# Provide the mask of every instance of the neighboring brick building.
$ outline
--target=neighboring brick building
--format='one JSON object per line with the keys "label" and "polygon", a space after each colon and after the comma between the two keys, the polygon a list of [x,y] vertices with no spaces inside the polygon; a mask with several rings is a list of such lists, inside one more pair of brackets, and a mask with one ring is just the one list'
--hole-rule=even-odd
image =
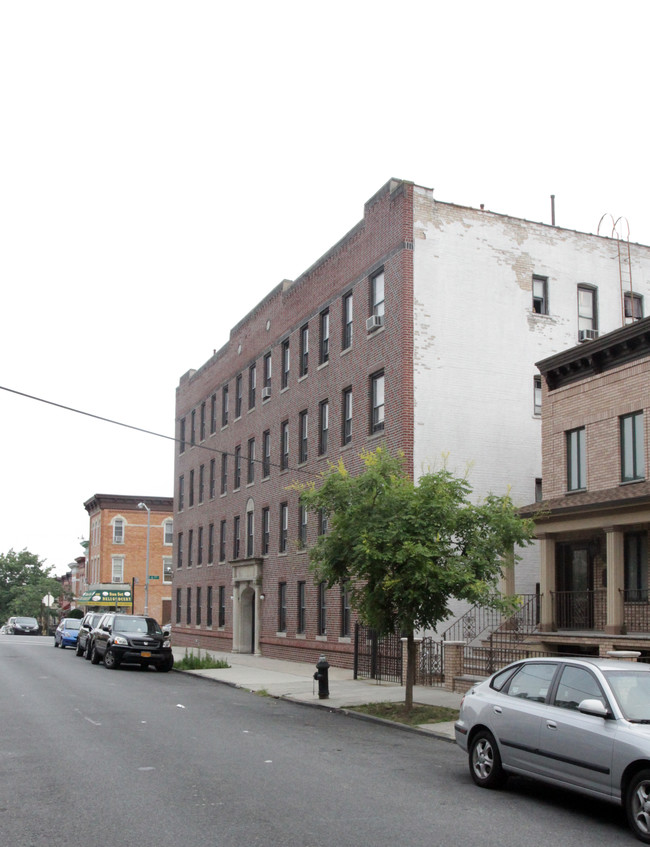
{"label": "neighboring brick building", "polygon": [[[173,524],[173,498],[96,494],[83,504],[90,517],[90,532],[85,574],[86,586],[76,605],[89,609],[98,608],[116,608],[137,614],[144,614],[146,598],[148,614],[162,623],[169,623],[171,619]],[[145,594],[147,563],[147,535],[149,535],[149,576],[147,598]],[[150,511],[138,507],[142,502]]]}
{"label": "neighboring brick building", "polygon": [[[353,473],[359,466],[358,453],[381,444],[404,453],[407,469],[415,476],[444,464],[461,475],[467,471],[476,496],[510,491],[516,503],[529,503],[540,484],[541,382],[534,363],[544,356],[622,325],[618,241],[433,200],[432,190],[393,179],[365,204],[363,220],[295,281],[283,281],[231,330],[229,342],[198,370],[190,370],[181,378],[176,399],[174,622],[176,643],[313,660],[324,650],[332,664],[351,663],[353,630],[346,598],[337,588],[324,593],[309,571],[307,549],[320,529],[312,515],[305,526],[293,480],[310,480],[340,456]],[[529,549],[517,570],[516,591],[532,592],[539,577],[538,551]],[[630,245],[631,267],[638,272],[640,298],[650,293],[650,248]]]}
{"label": "neighboring brick building", "polygon": [[650,319],[646,318],[601,337],[587,346],[574,347],[538,363],[543,379],[542,448],[545,500],[523,510],[537,519],[537,534],[541,541],[540,629],[545,643],[604,653],[615,648],[639,649],[650,659],[650,606],[648,602],[648,528],[650,524],[650,485],[645,474],[648,451],[648,414],[650,410]]}

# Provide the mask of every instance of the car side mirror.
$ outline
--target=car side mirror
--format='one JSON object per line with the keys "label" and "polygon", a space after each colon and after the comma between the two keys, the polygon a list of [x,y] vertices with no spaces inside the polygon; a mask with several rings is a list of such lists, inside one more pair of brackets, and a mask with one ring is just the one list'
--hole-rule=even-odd
{"label": "car side mirror", "polygon": [[580,702],[577,709],[582,713],[591,715],[596,717],[607,718],[610,714],[608,709],[604,705],[601,700],[593,698],[595,699],[586,699]]}

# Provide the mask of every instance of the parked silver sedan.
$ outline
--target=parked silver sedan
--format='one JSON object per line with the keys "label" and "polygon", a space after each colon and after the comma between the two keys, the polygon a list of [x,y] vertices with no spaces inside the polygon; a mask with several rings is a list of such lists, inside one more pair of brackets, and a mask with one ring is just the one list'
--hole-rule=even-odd
{"label": "parked silver sedan", "polygon": [[514,663],[472,688],[463,699],[455,729],[456,741],[468,754],[470,772],[475,784],[488,789],[503,785],[508,774],[521,774],[597,798],[624,805],[630,827],[641,842],[650,843],[650,665],[618,659],[535,658]]}

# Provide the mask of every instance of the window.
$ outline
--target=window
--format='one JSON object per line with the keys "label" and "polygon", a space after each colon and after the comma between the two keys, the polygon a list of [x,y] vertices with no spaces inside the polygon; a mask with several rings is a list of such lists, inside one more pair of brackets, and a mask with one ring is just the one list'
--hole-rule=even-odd
{"label": "window", "polygon": [[308,363],[309,341],[309,330],[308,325],[304,325],[300,331],[300,348],[299,371],[299,376],[302,377],[308,373]]}
{"label": "window", "polygon": [[580,285],[578,288],[578,327],[579,331],[594,330],[598,330],[597,311],[597,290],[591,286]]}
{"label": "window", "polygon": [[221,493],[222,495],[227,493],[227,459],[228,457],[226,453],[223,453],[221,459]]}
{"label": "window", "polygon": [[189,481],[188,501],[189,507],[194,507],[194,481],[195,473],[194,469],[190,470]]}
{"label": "window", "polygon": [[215,532],[215,528],[214,523],[210,523],[208,530],[208,550],[207,554],[208,556],[207,560],[208,564],[214,564],[214,550]]}
{"label": "window", "polygon": [[177,587],[176,594],[176,623],[179,624],[181,623],[181,602],[182,604],[181,595],[181,589]]}
{"label": "window", "polygon": [[173,575],[173,570],[172,566],[173,560],[171,556],[163,556],[163,583],[168,584],[172,583]]}
{"label": "window", "polygon": [[541,375],[534,375],[534,416],[541,416],[542,406],[542,380]]}
{"label": "window", "polygon": [[342,321],[343,332],[342,337],[342,349],[344,350],[349,348],[352,344],[353,332],[353,296],[352,291],[343,296],[342,303],[343,308]]}
{"label": "window", "polygon": [[271,446],[271,440],[270,429],[263,432],[263,446],[262,469],[262,474],[263,478],[267,478],[270,476],[271,460],[270,456]]}
{"label": "window", "polygon": [[248,403],[249,409],[255,408],[256,396],[256,365],[254,362],[249,369],[249,374]]}
{"label": "window", "polygon": [[541,502],[543,499],[542,478],[536,478],[535,481],[534,496],[535,502]]}
{"label": "window", "polygon": [[270,511],[269,507],[264,507],[262,510],[262,543],[261,547],[262,551],[262,555],[268,555],[270,542]]}
{"label": "window", "polygon": [[233,559],[239,559],[240,551],[240,516],[235,516],[233,522]]}
{"label": "window", "polygon": [[644,445],[644,418],[643,411],[620,417],[621,470],[621,480],[625,482],[645,478]]}
{"label": "window", "polygon": [[289,421],[284,421],[281,425],[281,470],[285,470],[288,469],[289,463]]}
{"label": "window", "polygon": [[547,293],[548,281],[546,277],[533,275],[532,284],[532,308],[534,313],[546,315],[548,312]]}
{"label": "window", "polygon": [[178,508],[181,512],[184,508],[184,475],[179,476],[178,495]]}
{"label": "window", "polygon": [[198,499],[198,503],[203,503],[204,499],[205,475],[205,466],[202,464],[199,469],[199,476]]}
{"label": "window", "polygon": [[384,373],[382,372],[371,376],[371,401],[372,405],[371,412],[371,433],[376,433],[384,430]]}
{"label": "window", "polygon": [[186,445],[186,421],[184,417],[179,423],[179,453],[181,454],[185,451]]}
{"label": "window", "polygon": [[319,363],[323,364],[329,361],[329,335],[330,331],[329,316],[329,308],[320,313],[320,333],[319,356]]}
{"label": "window", "polygon": [[281,389],[285,389],[288,385],[290,369],[290,342],[287,338],[282,344],[282,364]]}
{"label": "window", "polygon": [[191,420],[190,441],[190,445],[193,446],[196,444],[196,410],[192,410],[191,415]]}
{"label": "window", "polygon": [[319,446],[318,444],[319,455],[323,455],[327,453],[328,447],[329,414],[329,404],[326,399],[319,404]]}
{"label": "window", "polygon": [[212,394],[210,404],[210,430],[211,434],[215,434],[217,426],[217,398],[216,394]]}
{"label": "window", "polygon": [[250,484],[254,483],[255,473],[255,439],[251,437],[248,441],[247,475],[247,483]]}
{"label": "window", "polygon": [[206,434],[206,402],[202,402],[200,409],[200,432],[199,436],[201,441],[205,440]]}
{"label": "window", "polygon": [[299,464],[306,462],[308,457],[308,413],[306,409],[299,413],[299,459],[298,457]]}
{"label": "window", "polygon": [[189,568],[193,566],[193,550],[194,530],[189,528],[188,533],[187,556],[187,567]]}
{"label": "window", "polygon": [[350,443],[352,439],[352,388],[349,387],[343,390],[342,415],[342,444],[346,445]]}
{"label": "window", "polygon": [[647,532],[634,532],[624,534],[624,578],[625,600],[631,602],[647,602],[648,596],[648,565]]}
{"label": "window", "polygon": [[216,491],[216,461],[213,457],[210,461],[209,470],[209,498],[212,499],[215,497]]}
{"label": "window", "polygon": [[247,558],[253,557],[254,553],[254,511],[248,510],[246,517],[247,524],[246,529],[246,554]]}
{"label": "window", "polygon": [[201,588],[199,585],[196,589],[196,618],[195,622],[198,627],[201,623],[201,599],[202,601],[201,592]]}
{"label": "window", "polygon": [[235,386],[235,419],[239,418],[242,414],[243,398],[242,394],[243,388],[242,389],[243,378],[241,373],[236,377]]}
{"label": "window", "polygon": [[121,518],[115,518],[113,522],[113,544],[124,544],[124,520]]}
{"label": "window", "polygon": [[213,623],[213,614],[212,610],[213,602],[213,587],[208,585],[206,595],[206,627],[212,627]]}
{"label": "window", "polygon": [[179,531],[177,539],[177,568],[182,568],[183,562],[183,533]]}
{"label": "window", "polygon": [[556,663],[529,663],[521,668],[510,681],[507,687],[507,694],[514,697],[544,703],[553,677],[557,668]]}
{"label": "window", "polygon": [[286,604],[287,601],[286,582],[281,582],[278,586],[278,632],[286,632],[286,615],[287,611]]}
{"label": "window", "polygon": [[192,589],[188,586],[186,593],[186,623],[187,625],[191,624],[192,610],[192,598],[191,593]]}
{"label": "window", "polygon": [[225,627],[226,610],[225,607],[225,586],[219,586],[219,595],[218,618],[218,626],[221,628]]}
{"label": "window", "polygon": [[585,431],[584,427],[567,432],[567,487],[568,491],[579,490],[586,488],[586,464],[585,441]]}
{"label": "window", "polygon": [[318,535],[325,535],[328,530],[328,516],[327,512],[323,509],[319,509],[318,514]]}
{"label": "window", "polygon": [[326,583],[323,581],[318,584],[318,619],[317,634],[321,636],[325,636],[327,632],[327,618],[326,595]]}
{"label": "window", "polygon": [[111,579],[112,583],[123,583],[124,579],[124,556],[112,556],[112,577]]}
{"label": "window", "polygon": [[371,278],[371,315],[381,318],[384,318],[384,272],[382,271]]}
{"label": "window", "polygon": [[263,386],[266,390],[265,394],[268,399],[270,395],[272,380],[272,355],[271,352],[265,354],[263,360],[263,377],[264,381]]}
{"label": "window", "polygon": [[241,446],[239,445],[235,448],[234,467],[234,490],[239,489],[241,484]]}
{"label": "window", "polygon": [[630,323],[639,320],[643,318],[643,300],[642,296],[631,292],[626,292],[624,295],[624,312],[626,323]]}
{"label": "window", "polygon": [[220,530],[219,553],[219,562],[225,562],[226,558],[226,520],[222,520],[220,524]]}
{"label": "window", "polygon": [[300,546],[303,550],[307,546],[308,518],[307,508],[303,505],[300,505],[299,512],[299,538]]}
{"label": "window", "polygon": [[222,428],[228,425],[229,400],[228,385],[225,385],[222,390]]}
{"label": "window", "polygon": [[163,522],[164,534],[164,545],[169,546],[173,544],[173,519],[168,519]]}
{"label": "window", "polygon": [[203,526],[198,526],[197,543],[197,565],[200,566],[203,564],[203,540],[204,530]]}
{"label": "window", "polygon": [[601,689],[593,674],[586,669],[569,665],[562,670],[552,705],[560,708],[569,709],[577,711],[580,702],[586,699],[597,699],[605,706],[605,699]]}
{"label": "window", "polygon": [[349,585],[346,581],[341,587],[341,637],[350,637],[351,632],[350,623],[350,598]]}
{"label": "window", "polygon": [[297,626],[296,631],[299,635],[305,633],[306,623],[305,583],[306,582],[300,581],[297,585]]}
{"label": "window", "polygon": [[280,520],[279,524],[280,528],[279,539],[279,552],[283,553],[287,552],[288,538],[288,504],[284,502],[280,504]]}

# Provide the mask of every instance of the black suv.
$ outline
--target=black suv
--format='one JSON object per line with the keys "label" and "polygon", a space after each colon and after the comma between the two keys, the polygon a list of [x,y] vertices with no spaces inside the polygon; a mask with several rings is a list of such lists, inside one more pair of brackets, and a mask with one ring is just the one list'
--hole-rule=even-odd
{"label": "black suv", "polygon": [[84,655],[88,660],[91,656],[92,636],[92,631],[98,624],[105,613],[103,612],[87,612],[82,621],[79,632],[76,649],[76,655],[80,656]]}
{"label": "black suv", "polygon": [[169,635],[164,633],[157,621],[150,617],[112,613],[106,613],[102,618],[92,635],[91,662],[96,665],[103,659],[105,666],[110,669],[117,669],[122,662],[126,663],[139,664],[144,670],[152,663],[157,671],[168,672],[173,668],[173,657]]}

